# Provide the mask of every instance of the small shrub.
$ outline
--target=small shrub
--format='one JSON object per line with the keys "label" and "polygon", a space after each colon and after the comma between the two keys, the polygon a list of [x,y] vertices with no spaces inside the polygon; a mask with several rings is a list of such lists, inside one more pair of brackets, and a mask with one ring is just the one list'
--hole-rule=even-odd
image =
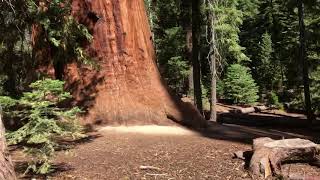
{"label": "small shrub", "polygon": [[[15,131],[7,133],[7,137],[9,145],[21,144],[24,148],[24,152],[31,156],[31,160],[27,169],[26,172],[31,171],[38,174],[47,174],[52,170],[51,163],[52,157],[54,156],[55,150],[59,145],[58,141],[67,138],[72,138],[74,139],[83,136],[81,127],[76,120],[76,114],[80,112],[79,107],[67,108],[61,108],[58,104],[71,97],[70,93],[64,91],[63,87],[64,82],[57,80],[46,79],[44,80],[36,81],[30,85],[31,92],[25,92],[21,98],[17,100],[2,96],[0,99],[0,103],[4,105],[4,109],[7,113],[16,109],[13,114],[17,115],[22,122],[22,126]],[[8,113],[12,115],[12,111]]]}
{"label": "small shrub", "polygon": [[202,99],[203,109],[206,110],[210,110],[210,105],[211,101],[210,103],[211,99],[211,94],[210,89],[209,89],[203,85],[201,85],[202,89]]}
{"label": "small shrub", "polygon": [[[312,109],[314,111],[315,115],[319,116],[320,114],[320,67],[319,67],[312,72],[311,71],[310,77],[311,81],[310,88],[311,97]],[[294,96],[291,100],[290,98],[290,109],[299,110],[304,110],[305,108],[305,104],[304,97],[303,88],[301,88],[294,91]]]}
{"label": "small shrub", "polygon": [[218,81],[217,82],[217,97],[221,98],[222,100],[224,97],[224,82],[220,80]]}
{"label": "small shrub", "polygon": [[269,106],[270,105],[274,105],[273,106],[279,109],[284,109],[283,105],[279,102],[279,98],[277,94],[274,92],[270,92],[272,93],[269,93],[267,97],[268,101]]}
{"label": "small shrub", "polygon": [[4,75],[0,75],[0,95],[4,95],[8,94],[5,89],[4,87],[5,85],[6,80],[7,82],[8,77]]}
{"label": "small shrub", "polygon": [[227,70],[226,76],[224,80],[224,93],[226,98],[231,100],[236,104],[252,104],[256,102],[258,98],[258,88],[252,77],[252,75],[248,72],[248,68],[243,66],[239,64],[232,64]]}
{"label": "small shrub", "polygon": [[320,113],[320,67],[319,67],[311,73],[311,79],[312,81],[310,89],[311,93],[312,103],[312,105],[316,114],[319,115]]}

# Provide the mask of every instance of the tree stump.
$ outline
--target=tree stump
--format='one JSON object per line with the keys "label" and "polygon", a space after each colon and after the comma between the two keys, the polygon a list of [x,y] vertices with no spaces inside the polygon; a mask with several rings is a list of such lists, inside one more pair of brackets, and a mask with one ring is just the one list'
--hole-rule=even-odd
{"label": "tree stump", "polygon": [[6,146],[5,136],[5,131],[2,120],[2,116],[1,107],[0,108],[0,180],[15,180],[17,179],[14,171],[14,167],[11,161],[11,159],[7,151]]}
{"label": "tree stump", "polygon": [[281,168],[281,163],[294,162],[306,162],[310,163],[312,162],[319,161],[318,157],[320,150],[319,145],[316,144],[308,140],[302,139],[296,138],[298,139],[292,139],[274,140],[270,138],[265,137],[261,138],[254,139],[253,144],[253,155],[251,159],[249,168],[252,173],[253,177],[267,178],[273,175],[278,176],[282,175]]}

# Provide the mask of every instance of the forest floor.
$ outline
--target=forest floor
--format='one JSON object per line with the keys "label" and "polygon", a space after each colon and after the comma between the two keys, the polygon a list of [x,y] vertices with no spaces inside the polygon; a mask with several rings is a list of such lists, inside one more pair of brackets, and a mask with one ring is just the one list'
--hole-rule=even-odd
{"label": "forest floor", "polygon": [[[299,127],[285,127],[253,126],[234,124],[227,124],[215,124],[205,131],[194,131],[178,126],[146,126],[124,127],[99,127],[93,132],[89,133],[89,137],[66,152],[59,152],[56,158],[57,172],[50,175],[50,179],[83,180],[125,180],[146,179],[181,180],[190,179],[199,180],[203,179],[222,180],[226,180],[251,179],[246,169],[244,168],[245,164],[242,160],[233,159],[233,152],[240,151],[250,150],[253,138],[265,136],[277,139],[298,137],[310,139],[319,143],[320,130],[309,130]],[[320,177],[320,170],[315,167],[304,164],[293,164],[284,166],[285,175],[290,173]],[[15,152],[13,156],[14,161],[18,169],[25,159],[21,156],[20,152]]]}

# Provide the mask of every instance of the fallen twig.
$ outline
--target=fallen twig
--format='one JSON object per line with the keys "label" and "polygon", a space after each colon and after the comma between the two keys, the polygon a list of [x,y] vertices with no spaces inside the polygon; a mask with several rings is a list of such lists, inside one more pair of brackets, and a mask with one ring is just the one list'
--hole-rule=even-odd
{"label": "fallen twig", "polygon": [[157,171],[162,170],[160,168],[152,166],[140,166],[139,168],[142,170],[159,170]]}
{"label": "fallen twig", "polygon": [[166,173],[160,174],[156,174],[148,173],[144,175],[151,176],[167,176],[167,174]]}

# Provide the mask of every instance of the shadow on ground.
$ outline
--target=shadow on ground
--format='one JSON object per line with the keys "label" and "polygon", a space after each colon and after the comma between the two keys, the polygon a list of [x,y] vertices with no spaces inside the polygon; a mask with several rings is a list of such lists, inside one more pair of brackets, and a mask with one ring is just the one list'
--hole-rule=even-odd
{"label": "shadow on ground", "polygon": [[[15,172],[17,172],[17,174],[22,175],[18,178],[25,179],[47,179],[48,176],[55,176],[57,173],[66,172],[74,169],[75,168],[66,163],[63,163],[53,164],[52,171],[46,175],[36,174],[30,171],[28,171],[27,172],[30,161],[30,157],[23,155],[22,151],[23,147],[21,146],[11,146],[10,148],[10,152],[13,153],[14,158]],[[89,144],[93,142],[95,140],[99,138],[104,137],[103,136],[97,133],[98,134],[90,134],[92,132],[87,132],[89,133],[87,136],[76,140],[61,140],[59,143],[59,147],[55,148],[56,152],[59,152],[66,153],[80,145]]]}
{"label": "shadow on ground", "polygon": [[208,129],[201,132],[205,137],[222,140],[244,143],[248,144],[252,144],[252,140],[259,137],[269,137],[274,139],[293,138],[300,138],[309,139],[317,143],[320,143],[320,128],[319,124],[312,126],[308,125],[308,122],[305,117],[301,116],[295,116],[279,114],[276,114],[268,112],[264,112],[262,113],[243,114],[221,113],[218,116],[218,123],[211,123]]}
{"label": "shadow on ground", "polygon": [[28,167],[28,162],[24,161],[16,161],[15,164],[15,172],[17,172],[19,174],[23,174],[23,177],[20,177],[20,179],[47,179],[48,176],[54,176],[58,173],[65,172],[75,169],[66,163],[61,163],[53,165],[52,170],[53,168],[52,172],[45,175],[31,173],[26,171]]}

